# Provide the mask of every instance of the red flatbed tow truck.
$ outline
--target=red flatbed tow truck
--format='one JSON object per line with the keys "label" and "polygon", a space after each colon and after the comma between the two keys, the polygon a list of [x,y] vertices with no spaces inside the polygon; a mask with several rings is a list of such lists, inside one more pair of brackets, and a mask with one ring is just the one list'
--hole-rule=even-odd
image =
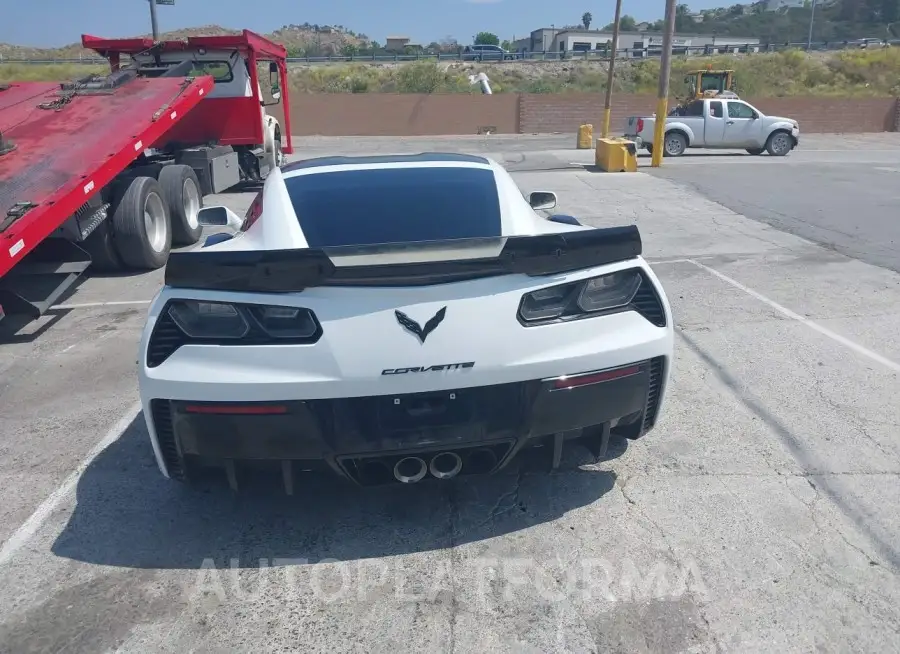
{"label": "red flatbed tow truck", "polygon": [[[84,35],[81,42],[109,59],[112,71],[106,76],[93,76],[67,83],[15,82],[0,85],[0,326],[15,330],[42,315],[68,292],[89,268],[101,270],[149,270],[165,266],[171,247],[197,244],[203,231],[196,218],[205,196],[264,178],[291,150],[285,48],[247,30],[238,36],[192,37],[184,41],[153,42],[149,39],[105,39]],[[263,100],[257,65],[267,60],[273,101]],[[264,108],[283,101],[285,129]],[[123,54],[131,58],[128,66],[120,66]]]}

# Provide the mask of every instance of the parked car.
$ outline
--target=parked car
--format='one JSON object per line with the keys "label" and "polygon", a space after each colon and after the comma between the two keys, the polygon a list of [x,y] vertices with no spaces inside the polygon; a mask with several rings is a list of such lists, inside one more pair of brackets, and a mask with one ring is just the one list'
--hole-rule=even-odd
{"label": "parked car", "polygon": [[542,216],[558,204],[555,193],[534,191],[525,197],[510,174],[493,159],[458,153],[425,153],[371,157],[327,157],[294,162],[273,171],[243,219],[222,206],[201,209],[198,222],[231,232],[202,248],[172,253],[163,285],[150,307],[142,341],[138,380],[149,439],[160,470],[169,479],[190,482],[197,467],[222,467],[233,489],[245,468],[262,466],[281,476],[287,493],[293,493],[294,471],[328,471],[360,485],[417,483],[427,477],[443,479],[495,473],[507,467],[525,448],[544,455],[548,469],[557,469],[568,446],[583,446],[599,462],[611,438],[642,439],[659,421],[672,368],[674,331],[671,309],[662,284],[644,259],[637,225],[598,228],[581,224],[574,216]]}
{"label": "parked car", "polygon": [[464,47],[462,54],[462,60],[476,60],[480,61],[491,60],[510,60],[519,58],[519,54],[507,51],[498,45],[478,44]]}
{"label": "parked car", "polygon": [[871,38],[863,38],[855,41],[851,41],[849,44],[861,49],[878,48],[890,47],[885,39],[869,37]]}
{"label": "parked car", "polygon": [[[778,116],[768,116],[745,101],[733,97],[728,99],[710,98],[697,100],[686,105],[679,115],[666,116],[664,147],[664,156],[680,156],[687,148],[728,149],[745,149],[749,154],[758,155],[766,151],[773,156],[786,156],[799,144],[799,125],[796,120]],[[652,153],[656,116],[629,116],[626,121],[625,138],[634,141],[638,148],[645,148]]]}

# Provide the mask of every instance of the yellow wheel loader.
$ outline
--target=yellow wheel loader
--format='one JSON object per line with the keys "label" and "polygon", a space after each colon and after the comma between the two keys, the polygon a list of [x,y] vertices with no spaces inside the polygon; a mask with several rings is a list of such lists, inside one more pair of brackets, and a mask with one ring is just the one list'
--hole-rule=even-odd
{"label": "yellow wheel loader", "polygon": [[669,114],[678,116],[688,104],[696,100],[718,96],[736,98],[736,84],[733,70],[713,70],[710,65],[706,69],[689,71],[684,80],[686,92]]}

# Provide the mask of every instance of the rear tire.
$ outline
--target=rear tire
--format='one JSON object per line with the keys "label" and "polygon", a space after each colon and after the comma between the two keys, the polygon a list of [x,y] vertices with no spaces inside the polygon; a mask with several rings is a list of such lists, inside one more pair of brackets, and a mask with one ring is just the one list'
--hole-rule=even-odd
{"label": "rear tire", "polygon": [[276,166],[280,168],[286,164],[285,157],[282,148],[282,144],[281,140],[280,135],[276,135],[275,144],[275,156]]}
{"label": "rear tire", "polygon": [[757,156],[762,154],[765,150],[765,148],[747,148],[746,151],[751,155]]}
{"label": "rear tire", "polygon": [[171,226],[168,211],[162,190],[157,180],[149,177],[136,177],[131,181],[117,206],[112,219],[117,251],[123,262],[130,268],[145,270],[158,269],[165,265],[171,248]]}
{"label": "rear tire", "polygon": [[202,229],[198,217],[199,211],[203,206],[203,200],[200,190],[200,184],[195,172],[189,165],[169,165],[162,168],[158,179],[168,210],[170,220],[173,245],[187,246],[197,244],[202,234]]}
{"label": "rear tire", "polygon": [[114,183],[105,194],[97,194],[87,203],[88,211],[92,212],[100,209],[103,205],[104,195],[110,204],[106,213],[106,217],[79,245],[90,255],[91,265],[88,272],[108,273],[119,271],[122,267],[122,262],[116,250],[110,225],[112,221],[111,217],[120,198],[121,194]]}
{"label": "rear tire", "polygon": [[123,264],[117,251],[111,232],[111,219],[107,218],[95,228],[81,244],[91,257],[91,271],[103,273],[116,272],[122,270]]}
{"label": "rear tire", "polygon": [[670,132],[664,135],[664,143],[663,156],[681,156],[687,148],[687,140],[683,134],[679,132]]}

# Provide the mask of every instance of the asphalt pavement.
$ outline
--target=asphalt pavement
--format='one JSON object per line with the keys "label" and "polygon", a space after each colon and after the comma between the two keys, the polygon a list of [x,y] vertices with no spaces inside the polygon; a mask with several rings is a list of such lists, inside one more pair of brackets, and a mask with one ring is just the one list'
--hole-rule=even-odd
{"label": "asphalt pavement", "polygon": [[[900,272],[900,134],[883,134],[880,138],[858,139],[852,157],[826,142],[823,148],[807,149],[805,137],[800,148],[775,166],[769,156],[753,157],[742,153],[717,157],[692,156],[686,163],[662,166],[651,173],[692,189],[712,200],[748,217],[802,237],[847,256]],[[702,165],[701,171],[690,165]]]}
{"label": "asphalt pavement", "polygon": [[[523,191],[552,190],[560,196],[559,210],[596,225],[638,224],[645,252],[669,294],[677,324],[674,378],[658,427],[638,442],[613,444],[610,460],[593,466],[573,455],[555,475],[518,471],[480,480],[365,491],[324,482],[299,486],[294,498],[270,488],[250,488],[234,496],[222,477],[194,491],[167,481],[158,473],[137,403],[136,358],[147,303],[160,286],[163,273],[88,279],[60,308],[0,350],[0,652],[180,652],[184,651],[411,652],[900,652],[900,402],[900,276],[868,244],[888,244],[888,211],[898,214],[896,168],[900,169],[900,142],[839,136],[805,139],[803,148],[780,160],[727,154],[685,157],[635,174],[597,174],[568,136],[455,139],[304,139],[297,146],[304,155],[423,150],[478,151],[495,155],[509,166]],[[839,224],[839,179],[848,189],[876,185]],[[812,224],[856,235],[849,245],[805,234]],[[796,190],[779,223],[747,208],[752,203],[774,213],[790,187]],[[253,195],[240,192],[207,199],[244,211]]]}

